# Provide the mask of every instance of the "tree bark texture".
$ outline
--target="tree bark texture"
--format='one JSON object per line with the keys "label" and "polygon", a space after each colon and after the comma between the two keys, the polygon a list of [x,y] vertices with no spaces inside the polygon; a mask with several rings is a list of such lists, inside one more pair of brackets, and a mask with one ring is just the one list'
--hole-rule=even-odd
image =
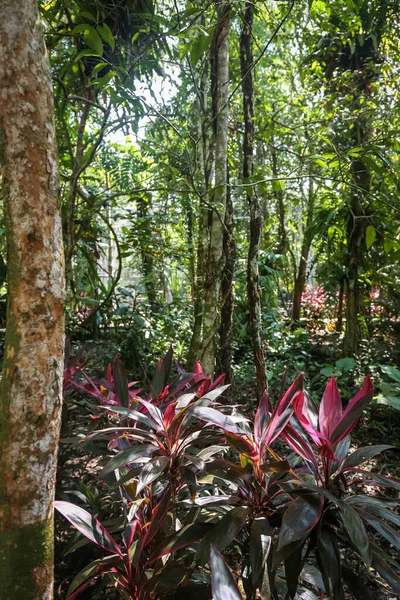
{"label": "tree bark texture", "polygon": [[[220,350],[219,355],[220,371],[225,374],[225,383],[232,383],[233,379],[232,356],[233,324],[234,298],[234,273],[236,258],[236,246],[234,232],[235,227],[233,205],[230,187],[228,181],[227,200],[225,215],[225,226],[223,244],[223,249],[225,258],[225,262],[221,280],[221,315],[220,338]],[[229,181],[229,170],[228,172],[228,179]]]}
{"label": "tree bark texture", "polygon": [[364,196],[368,193],[370,185],[370,174],[368,169],[361,159],[354,161],[352,166],[353,178],[358,188],[353,194],[350,209],[347,228],[346,295],[346,325],[343,343],[343,356],[351,356],[356,354],[358,349],[359,328],[358,323],[358,316],[360,308],[359,269],[362,263],[362,244],[365,236],[366,222],[363,207]]}
{"label": "tree bark texture", "polygon": [[[246,187],[246,193],[250,216],[250,234],[247,264],[247,283],[248,305],[251,329],[253,353],[256,372],[257,393],[260,399],[267,385],[265,367],[265,360],[263,343],[261,299],[261,290],[259,284],[259,253],[262,235],[262,213],[258,195],[252,187]],[[246,183],[250,183],[253,174],[254,158],[254,101],[253,68],[252,35],[253,26],[254,6],[253,2],[247,2],[240,39],[241,72],[242,78],[244,125],[243,152],[243,178]]]}
{"label": "tree bark texture", "polygon": [[3,176],[8,260],[8,298],[4,364],[0,396],[0,595],[2,600],[45,600],[53,598],[53,503],[62,396],[64,338],[64,265],[59,197],[58,162],[55,135],[53,100],[50,70],[40,25],[37,0],[1,0],[0,5],[0,164]]}
{"label": "tree bark texture", "polygon": [[210,134],[205,125],[209,115],[209,66],[208,61],[204,60],[202,75],[198,77],[197,90],[197,113],[198,145],[198,155],[200,175],[200,188],[201,196],[199,202],[198,233],[196,260],[196,271],[193,304],[193,329],[188,353],[187,366],[188,371],[192,370],[195,360],[200,359],[201,338],[202,334],[204,281],[205,271],[205,253],[207,242],[209,191],[211,168]]}
{"label": "tree bark texture", "polygon": [[213,37],[211,51],[211,80],[212,112],[215,148],[214,163],[214,172],[215,176],[213,195],[210,199],[211,210],[209,215],[207,248],[205,254],[204,305],[202,321],[203,333],[202,337],[201,360],[205,372],[213,376],[215,368],[216,350],[215,345],[219,318],[218,309],[220,298],[221,277],[224,265],[223,238],[227,188],[228,115],[229,65],[230,0],[221,0],[216,3],[218,14],[218,20]]}

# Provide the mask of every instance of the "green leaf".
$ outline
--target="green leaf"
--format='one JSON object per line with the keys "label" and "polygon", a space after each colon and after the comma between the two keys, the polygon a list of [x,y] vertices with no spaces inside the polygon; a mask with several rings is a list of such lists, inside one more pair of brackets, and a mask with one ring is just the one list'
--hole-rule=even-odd
{"label": "green leaf", "polygon": [[92,70],[92,75],[96,75],[105,68],[109,66],[106,62],[101,62],[97,64],[96,64]]}
{"label": "green leaf", "polygon": [[195,67],[202,54],[209,48],[211,40],[210,36],[206,35],[207,36],[200,36],[194,39],[191,44],[190,51],[190,63],[193,69]]}
{"label": "green leaf", "polygon": [[323,160],[320,158],[316,158],[315,160],[314,158],[314,163],[324,168],[328,168],[328,164]]}
{"label": "green leaf", "polygon": [[115,42],[114,37],[111,30],[108,25],[105,23],[102,25],[97,26],[97,30],[103,40],[111,47],[114,52],[115,48]]}
{"label": "green leaf", "polygon": [[83,33],[84,40],[87,46],[93,50],[98,56],[102,56],[104,51],[102,42],[100,36],[94,27],[88,24],[79,24],[74,27],[73,33]]}
{"label": "green leaf", "polygon": [[389,254],[392,249],[394,245],[394,240],[390,238],[385,238],[384,241],[384,250],[386,254]]}
{"label": "green leaf", "polygon": [[96,23],[97,20],[96,17],[89,12],[87,11],[83,11],[79,12],[79,18],[84,18]]}
{"label": "green leaf", "polygon": [[371,225],[368,225],[367,229],[366,230],[366,245],[368,249],[374,244],[376,237],[376,232],[375,228]]}
{"label": "green leaf", "polygon": [[381,404],[389,406],[397,410],[400,410],[400,397],[398,396],[388,396],[379,394],[377,398],[377,404]]}
{"label": "green leaf", "polygon": [[383,372],[390,377],[390,378],[398,383],[400,383],[400,370],[395,367],[387,365],[381,365],[380,367]]}
{"label": "green leaf", "polygon": [[337,368],[346,371],[350,371],[355,367],[356,363],[356,362],[355,358],[351,357],[344,357],[346,358],[339,359],[335,364]]}

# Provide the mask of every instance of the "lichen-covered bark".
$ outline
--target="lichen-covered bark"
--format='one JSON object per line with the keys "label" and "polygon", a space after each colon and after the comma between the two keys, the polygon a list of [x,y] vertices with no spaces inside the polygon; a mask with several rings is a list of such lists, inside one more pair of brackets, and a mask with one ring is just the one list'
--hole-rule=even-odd
{"label": "lichen-covered bark", "polygon": [[7,232],[8,280],[8,299],[4,365],[0,397],[0,594],[2,600],[42,600],[52,598],[53,545],[52,538],[53,500],[62,393],[64,310],[64,275],[57,156],[50,71],[40,26],[37,0],[1,0],[0,5],[0,158],[4,187],[4,204]]}
{"label": "lichen-covered bark", "polygon": [[[261,299],[261,291],[259,283],[259,253],[262,235],[262,212],[257,192],[249,187],[246,194],[250,215],[250,227],[249,246],[247,264],[247,284],[248,306],[250,321],[254,361],[255,365],[258,397],[261,397],[266,387],[265,357],[263,343]],[[245,182],[249,183],[253,174],[254,154],[254,100],[252,39],[254,6],[253,2],[248,2],[246,8],[243,19],[243,25],[240,40],[241,70],[242,78],[244,124],[243,151],[243,177]]]}
{"label": "lichen-covered bark", "polygon": [[213,37],[211,52],[212,59],[211,70],[211,86],[213,113],[213,124],[215,144],[214,167],[215,178],[213,195],[210,199],[212,207],[210,212],[208,232],[208,244],[205,254],[204,307],[202,320],[203,334],[202,339],[201,360],[204,370],[212,375],[214,374],[216,353],[215,342],[218,331],[221,278],[224,265],[223,240],[224,223],[226,204],[227,182],[228,115],[229,57],[230,12],[231,6],[229,0],[222,0],[216,3],[218,10],[218,20]]}

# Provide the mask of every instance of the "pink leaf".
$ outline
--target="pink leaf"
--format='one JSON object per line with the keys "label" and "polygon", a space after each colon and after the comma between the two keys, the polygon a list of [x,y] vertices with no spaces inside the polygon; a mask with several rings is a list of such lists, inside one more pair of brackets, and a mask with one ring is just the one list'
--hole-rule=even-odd
{"label": "pink leaf", "polygon": [[339,422],[342,416],[342,402],[335,378],[332,377],[325,389],[322,399],[319,411],[319,428],[321,433],[325,438],[329,439],[335,428]]}

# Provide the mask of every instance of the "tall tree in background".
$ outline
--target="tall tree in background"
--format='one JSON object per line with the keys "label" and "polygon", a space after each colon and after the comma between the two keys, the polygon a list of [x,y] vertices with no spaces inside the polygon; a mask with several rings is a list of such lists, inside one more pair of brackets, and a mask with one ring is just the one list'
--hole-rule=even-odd
{"label": "tall tree in background", "polygon": [[212,196],[208,227],[208,246],[205,253],[204,308],[202,322],[203,332],[201,354],[201,361],[205,371],[213,375],[215,368],[216,351],[215,346],[215,340],[218,329],[218,312],[221,284],[221,277],[224,265],[223,238],[227,188],[228,113],[229,69],[229,36],[231,20],[230,16],[231,6],[229,0],[222,0],[216,3],[218,17],[211,46],[211,83],[212,105],[212,124],[214,131],[214,188]]}
{"label": "tall tree in background", "polygon": [[0,410],[0,577],[1,598],[7,599],[39,600],[52,598],[53,576],[53,500],[62,396],[64,311],[64,277],[57,155],[50,70],[41,30],[36,0],[2,0],[0,10],[0,163],[3,169],[3,188],[7,235],[8,275],[8,301],[4,367],[1,385]]}
{"label": "tall tree in background", "polygon": [[[256,374],[258,395],[260,398],[266,387],[265,359],[263,345],[261,301],[261,292],[259,284],[259,253],[262,234],[262,212],[257,192],[252,186],[248,185],[245,190],[250,213],[250,234],[247,265],[247,287],[248,301],[252,338],[252,343]],[[254,154],[254,107],[253,62],[252,39],[254,11],[254,3],[250,1],[246,3],[240,40],[241,73],[242,79],[244,126],[243,151],[243,180],[247,184],[252,184]]]}

